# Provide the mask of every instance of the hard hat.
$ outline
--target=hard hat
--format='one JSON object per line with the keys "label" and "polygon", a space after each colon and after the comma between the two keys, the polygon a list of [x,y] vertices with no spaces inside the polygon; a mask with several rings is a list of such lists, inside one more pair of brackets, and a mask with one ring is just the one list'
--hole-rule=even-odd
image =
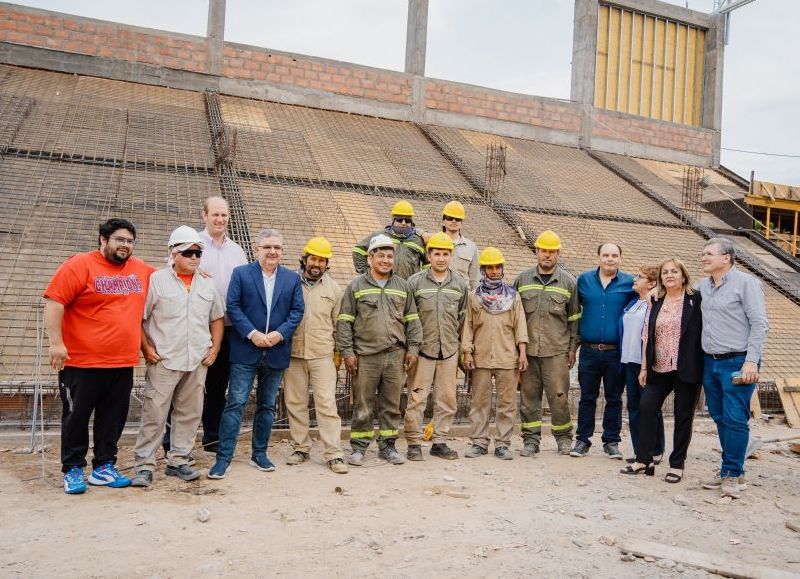
{"label": "hard hat", "polygon": [[303,249],[303,253],[313,255],[324,258],[329,259],[333,257],[333,251],[331,243],[324,237],[315,237],[310,239],[309,239]]}
{"label": "hard hat", "polygon": [[490,246],[484,249],[481,253],[479,259],[479,266],[496,265],[501,265],[505,263],[505,260],[502,253],[499,249]]}
{"label": "hard hat", "polygon": [[456,201],[449,201],[444,207],[442,211],[442,215],[451,217],[462,220],[465,218],[465,208],[460,202]]}
{"label": "hard hat", "polygon": [[380,234],[373,237],[370,241],[368,248],[368,253],[372,253],[375,249],[390,248],[394,249],[394,244],[391,238],[384,234]]}
{"label": "hard hat", "polygon": [[453,242],[449,235],[443,232],[437,232],[430,237],[426,245],[426,250],[435,249],[447,249],[453,251],[455,247]]}
{"label": "hard hat", "polygon": [[172,233],[167,244],[169,248],[174,248],[175,246],[184,245],[190,246],[196,244],[203,248],[204,244],[196,230],[188,226],[183,225],[176,228]]}
{"label": "hard hat", "polygon": [[554,232],[550,230],[546,230],[539,234],[535,241],[534,246],[537,248],[548,250],[558,250],[562,248],[560,237]]}
{"label": "hard hat", "polygon": [[405,200],[400,201],[396,202],[392,209],[391,214],[392,217],[399,216],[407,216],[411,217],[415,216],[413,206],[409,202]]}

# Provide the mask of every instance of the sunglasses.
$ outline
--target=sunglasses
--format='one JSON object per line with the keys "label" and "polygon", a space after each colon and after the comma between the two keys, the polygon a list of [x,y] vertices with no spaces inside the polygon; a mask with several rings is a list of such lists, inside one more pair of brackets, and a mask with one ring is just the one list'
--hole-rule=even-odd
{"label": "sunglasses", "polygon": [[443,216],[443,220],[458,222],[460,222],[463,220],[461,219],[450,216]]}
{"label": "sunglasses", "polygon": [[400,223],[412,224],[414,220],[410,217],[396,217],[395,216],[394,221]]}
{"label": "sunglasses", "polygon": [[179,252],[182,257],[187,258],[193,258],[191,257],[201,258],[203,253],[202,249],[187,249]]}

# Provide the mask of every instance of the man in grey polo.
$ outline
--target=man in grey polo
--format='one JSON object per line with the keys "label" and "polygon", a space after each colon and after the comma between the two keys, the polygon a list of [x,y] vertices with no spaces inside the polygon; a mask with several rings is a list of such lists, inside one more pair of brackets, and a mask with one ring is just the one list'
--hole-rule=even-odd
{"label": "man in grey polo", "polygon": [[224,305],[213,281],[196,274],[203,251],[204,243],[197,232],[189,226],[179,226],[172,234],[168,244],[173,264],[152,274],[144,310],[142,330],[142,351],[147,364],[141,421],[134,452],[136,473],[132,481],[132,486],[147,487],[152,483],[155,466],[155,454],[165,430],[168,411],[173,405],[171,436],[165,474],[189,481],[200,477],[199,473],[188,465],[202,413],[204,385],[207,369],[217,358],[224,329]]}
{"label": "man in grey polo", "polygon": [[[709,239],[705,244],[702,255],[702,269],[710,276],[699,281],[697,288],[702,294],[702,314],[703,318],[702,345],[705,354],[703,384],[709,412],[716,424],[722,449],[722,457],[719,475],[702,484],[704,488],[721,489],[722,496],[739,497],[744,487],[744,461],[749,438],[750,402],[758,380],[760,363],[768,332],[768,327],[763,286],[759,279],[735,268],[735,248],[729,239],[719,237]],[[740,378],[735,378],[734,373],[740,373]]]}

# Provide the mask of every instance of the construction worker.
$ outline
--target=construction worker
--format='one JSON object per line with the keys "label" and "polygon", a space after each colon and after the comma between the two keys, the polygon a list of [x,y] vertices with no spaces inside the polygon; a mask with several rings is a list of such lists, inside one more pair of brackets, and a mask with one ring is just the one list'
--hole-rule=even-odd
{"label": "construction worker", "polygon": [[470,290],[476,287],[480,279],[478,248],[474,242],[462,236],[461,231],[466,214],[464,206],[459,201],[450,201],[444,207],[442,213],[442,231],[452,239],[455,247],[451,265],[451,269],[456,272],[468,283]]}
{"label": "construction worker", "polygon": [[472,399],[469,417],[472,430],[470,437],[472,445],[465,451],[465,457],[472,458],[487,454],[489,442],[489,417],[491,406],[493,378],[497,394],[495,456],[504,460],[514,459],[509,446],[517,414],[516,392],[520,372],[527,368],[526,346],[528,339],[525,315],[518,292],[503,281],[503,268],[505,260],[499,249],[488,246],[479,256],[481,279],[475,290],[471,292],[462,334],[462,348],[465,369],[471,372]]}
{"label": "construction worker", "polygon": [[406,462],[395,447],[400,421],[400,399],[407,372],[414,368],[422,339],[422,330],[413,297],[406,281],[393,273],[395,242],[389,237],[380,233],[371,240],[367,250],[369,270],[355,278],[346,288],[337,320],[337,344],[347,370],[353,377],[354,408],[350,437],[352,453],[346,457],[348,464],[362,467],[365,453],[374,435],[373,416],[376,393],[378,397],[379,439],[380,457],[395,465]]}
{"label": "construction worker", "polygon": [[433,444],[430,451],[431,455],[450,460],[458,459],[458,453],[447,446],[445,441],[457,409],[457,376],[460,333],[466,311],[468,296],[467,282],[451,269],[455,247],[451,238],[444,232],[438,232],[431,236],[426,245],[427,255],[430,267],[413,275],[408,281],[409,289],[413,295],[423,331],[423,340],[417,365],[409,377],[408,400],[405,417],[405,436],[408,444],[407,459],[416,461],[423,460],[421,445],[424,413],[428,396],[433,385],[434,410],[433,421]]}
{"label": "construction worker", "polygon": [[323,237],[309,239],[303,249],[303,255],[300,260],[300,271],[305,308],[304,316],[293,336],[290,364],[284,375],[284,396],[288,416],[293,452],[286,460],[287,465],[298,465],[308,460],[311,446],[308,405],[309,385],[312,386],[315,411],[321,440],[324,447],[324,458],[332,471],[344,475],[348,470],[340,447],[341,421],[337,411],[335,395],[337,380],[337,366],[334,361],[335,349],[335,328],[343,290],[327,273],[329,260],[334,255],[330,241]]}
{"label": "construction worker", "polygon": [[568,455],[571,449],[572,435],[572,423],[569,402],[569,370],[574,366],[579,339],[578,332],[580,310],[575,278],[557,265],[562,245],[557,233],[548,230],[541,233],[534,243],[538,265],[521,273],[513,284],[521,297],[526,317],[529,340],[527,345],[528,369],[522,374],[520,411],[523,442],[522,456],[534,457],[540,447],[542,419],[542,394],[546,393],[551,415],[551,431],[556,440],[559,454]]}
{"label": "construction worker", "polygon": [[414,210],[409,201],[401,200],[394,204],[391,213],[392,223],[381,230],[370,234],[352,248],[353,262],[357,273],[364,273],[369,270],[368,259],[368,248],[372,239],[379,234],[387,236],[395,247],[394,258],[393,274],[405,280],[415,273],[419,271],[426,262],[425,249],[425,242],[422,237],[417,231],[413,220]]}

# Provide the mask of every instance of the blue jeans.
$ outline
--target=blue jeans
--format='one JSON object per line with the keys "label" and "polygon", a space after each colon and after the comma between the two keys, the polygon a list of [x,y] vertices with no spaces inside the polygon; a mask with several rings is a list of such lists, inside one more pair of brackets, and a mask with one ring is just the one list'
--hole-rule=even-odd
{"label": "blue jeans", "polygon": [[[629,418],[629,427],[634,456],[637,454],[639,435],[639,409],[643,388],[639,385],[638,376],[641,369],[641,364],[631,363],[625,365],[625,383],[627,391],[627,407]],[[659,409],[656,415],[657,433],[657,442],[656,446],[653,450],[653,456],[659,456],[664,453],[665,445],[665,440],[663,416],[662,411]]]}
{"label": "blue jeans", "polygon": [[581,347],[579,360],[578,377],[581,393],[578,416],[577,439],[591,446],[591,438],[594,432],[597,400],[599,396],[601,380],[604,388],[605,406],[603,420],[602,443],[619,443],[622,424],[622,396],[625,386],[625,376],[621,369],[619,349],[603,351]]}
{"label": "blue jeans", "polygon": [[226,404],[221,419],[217,459],[229,463],[233,458],[244,412],[255,379],[257,376],[256,405],[252,437],[252,456],[265,456],[274,420],[277,395],[284,371],[269,368],[266,364],[266,351],[257,364],[230,363],[230,377]]}
{"label": "blue jeans", "polygon": [[755,384],[732,384],[732,373],[740,370],[746,358],[744,354],[732,358],[717,360],[706,354],[704,362],[703,384],[709,413],[717,425],[718,433],[722,449],[721,477],[737,477],[744,474],[745,455],[749,437],[750,402],[755,389]]}

